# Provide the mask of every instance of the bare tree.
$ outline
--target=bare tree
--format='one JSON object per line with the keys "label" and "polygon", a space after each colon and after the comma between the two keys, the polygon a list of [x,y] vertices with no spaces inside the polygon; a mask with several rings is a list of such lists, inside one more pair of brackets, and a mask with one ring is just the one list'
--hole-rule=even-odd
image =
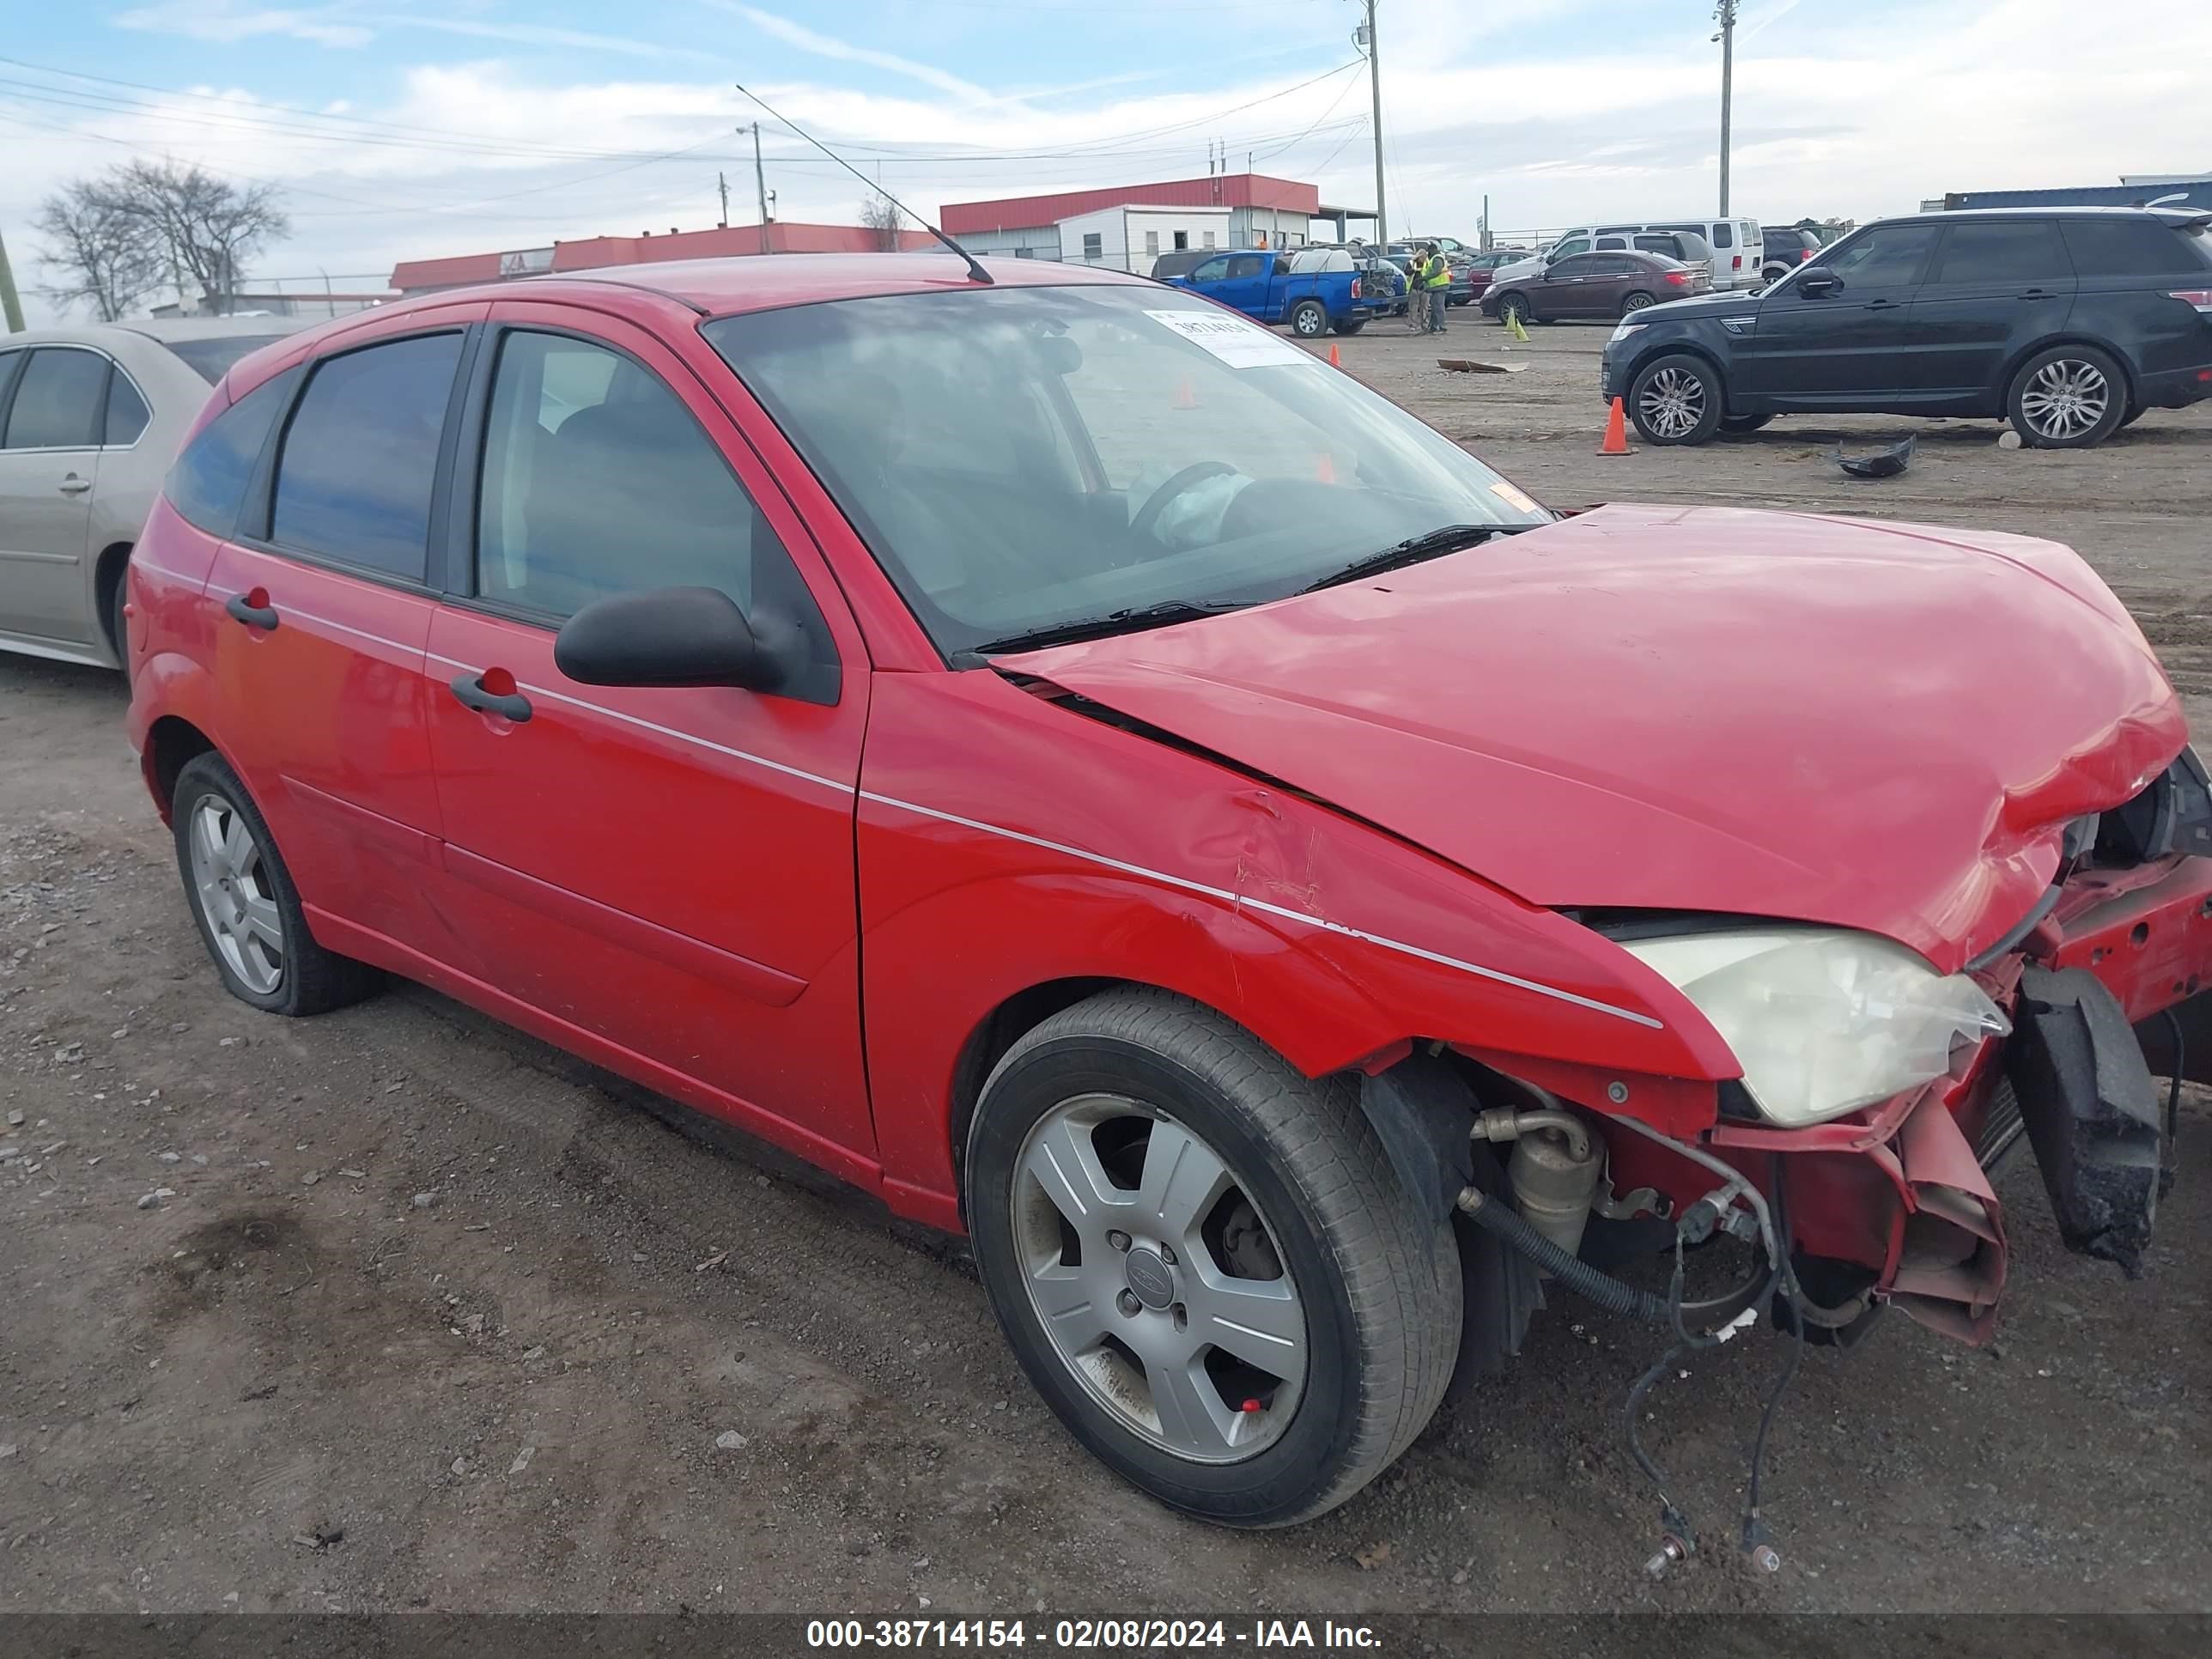
{"label": "bare tree", "polygon": [[289,219],[279,206],[276,187],[264,184],[235,185],[194,164],[141,160],[121,165],[76,188],[104,211],[138,226],[165,263],[180,293],[195,288],[208,307],[219,314],[228,311],[242,264],[264,247],[289,234]]}
{"label": "bare tree", "polygon": [[115,321],[163,282],[167,254],[160,238],[141,216],[125,211],[100,183],[78,180],[46,199],[33,223],[49,241],[40,251],[42,262],[64,279],[47,287],[49,295],[64,304],[88,302],[101,321]]}
{"label": "bare tree", "polygon": [[872,233],[872,239],[878,251],[896,251],[901,246],[902,210],[889,198],[877,191],[861,203],[859,215],[860,226]]}

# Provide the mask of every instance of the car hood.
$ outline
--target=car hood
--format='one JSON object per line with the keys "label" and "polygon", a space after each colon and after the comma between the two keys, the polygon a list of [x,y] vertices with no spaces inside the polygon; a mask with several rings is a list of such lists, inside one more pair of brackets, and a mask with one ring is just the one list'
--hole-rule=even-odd
{"label": "car hood", "polygon": [[1640,325],[1663,320],[1700,321],[1755,315],[1761,296],[1744,290],[1721,289],[1647,307],[1635,319]]}
{"label": "car hood", "polygon": [[1950,972],[2022,918],[2054,877],[2063,822],[2124,801],[2172,761],[2187,735],[2178,701],[2138,629],[2095,575],[2067,548],[2011,535],[1721,508],[1618,505],[1375,578],[1186,624],[997,659],[1000,669],[1039,678],[1359,817],[1538,905],[1734,913],[1857,927],[1892,937]]}

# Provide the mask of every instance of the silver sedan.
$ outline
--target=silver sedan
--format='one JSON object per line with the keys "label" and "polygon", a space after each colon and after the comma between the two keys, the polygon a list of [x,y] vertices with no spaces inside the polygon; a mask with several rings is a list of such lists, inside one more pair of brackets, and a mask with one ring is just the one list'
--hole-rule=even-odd
{"label": "silver sedan", "polygon": [[293,319],[264,317],[125,322],[61,328],[0,337],[0,650],[128,670],[122,612],[125,565],[178,447],[215,384],[238,358],[301,326]]}

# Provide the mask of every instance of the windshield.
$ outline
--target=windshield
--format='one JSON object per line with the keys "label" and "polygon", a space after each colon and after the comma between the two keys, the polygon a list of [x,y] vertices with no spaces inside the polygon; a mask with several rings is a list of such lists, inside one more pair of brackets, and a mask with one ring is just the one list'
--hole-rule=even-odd
{"label": "windshield", "polygon": [[849,518],[948,656],[1058,625],[1165,607],[1253,604],[1293,593],[1358,559],[1446,526],[1522,526],[1549,521],[1538,504],[1444,438],[1285,339],[1191,295],[1150,287],[1003,288],[842,301],[731,316],[703,325],[702,332],[773,416]]}
{"label": "windshield", "polygon": [[198,338],[162,340],[160,343],[179,358],[212,386],[242,357],[283,337],[281,334],[256,334],[252,335],[221,335]]}

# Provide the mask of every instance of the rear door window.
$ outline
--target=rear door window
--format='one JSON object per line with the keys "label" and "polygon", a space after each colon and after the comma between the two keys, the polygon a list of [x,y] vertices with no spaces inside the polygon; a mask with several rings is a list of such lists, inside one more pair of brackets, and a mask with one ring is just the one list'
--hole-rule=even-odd
{"label": "rear door window", "polygon": [[2082,277],[2141,276],[2154,277],[2200,272],[2212,265],[2207,235],[2203,231],[2184,231],[2154,221],[2130,219],[2104,221],[2069,220],[2063,222],[2063,239],[2076,273]]}
{"label": "rear door window", "polygon": [[15,389],[0,447],[9,449],[89,447],[96,445],[109,366],[106,357],[90,350],[50,348],[33,350]]}
{"label": "rear door window", "polygon": [[2046,220],[2001,220],[1951,225],[1928,280],[1935,286],[2072,278],[2074,273],[2055,222]]}
{"label": "rear door window", "polygon": [[463,340],[459,332],[448,332],[376,344],[327,359],[316,367],[289,424],[279,454],[270,539],[284,546],[416,583],[425,580],[430,501],[436,459]]}

